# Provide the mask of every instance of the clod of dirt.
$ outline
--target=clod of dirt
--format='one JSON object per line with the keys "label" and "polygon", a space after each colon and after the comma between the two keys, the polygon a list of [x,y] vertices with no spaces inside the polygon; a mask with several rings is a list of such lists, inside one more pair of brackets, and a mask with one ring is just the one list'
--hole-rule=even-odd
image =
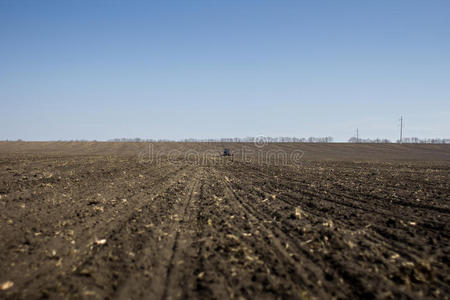
{"label": "clod of dirt", "polygon": [[326,227],[330,227],[328,228],[332,229],[334,228],[334,224],[332,220],[331,219],[329,220],[328,221],[323,223],[322,225]]}
{"label": "clod of dirt", "polygon": [[302,217],[307,217],[307,213],[304,212],[300,207],[296,207],[295,210],[295,217],[299,218],[297,219],[302,219]]}
{"label": "clod of dirt", "polygon": [[98,245],[102,245],[106,244],[107,240],[105,239],[98,239],[100,240],[96,240],[95,243]]}
{"label": "clod of dirt", "polygon": [[11,281],[7,281],[3,283],[2,283],[0,287],[1,290],[6,290],[12,288],[14,285],[15,284]]}

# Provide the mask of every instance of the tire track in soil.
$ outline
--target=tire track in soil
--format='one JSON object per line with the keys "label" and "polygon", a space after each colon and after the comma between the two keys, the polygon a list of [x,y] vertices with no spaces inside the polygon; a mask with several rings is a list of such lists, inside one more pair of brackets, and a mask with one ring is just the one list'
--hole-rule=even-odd
{"label": "tire track in soil", "polygon": [[[322,276],[322,272],[314,263],[300,264],[305,261],[305,257],[302,257],[302,260],[294,259],[292,253],[287,252],[287,243],[282,241],[290,240],[292,244],[297,244],[293,240],[272,222],[270,217],[264,216],[247,202],[242,200],[240,196],[236,194],[227,177],[223,174],[226,195],[235,201],[234,209],[238,212],[241,207],[245,212],[246,217],[258,224],[258,228],[263,230],[265,236],[264,240],[271,242],[263,247],[269,247],[279,257],[280,261],[285,267],[284,269],[289,271],[285,275],[290,278],[291,283],[291,287],[295,292],[291,295],[295,297],[306,296],[312,294],[324,299],[326,295],[322,289],[316,289],[317,283]],[[272,225],[270,229],[267,224]]]}
{"label": "tire track in soil", "polygon": [[[287,179],[282,177],[282,181],[277,180],[277,183],[269,183],[264,187],[271,192],[269,194],[284,194],[287,198],[291,198],[298,203],[294,203],[287,201],[284,202],[291,205],[300,204],[298,202],[299,198],[294,198],[286,193],[288,191],[296,193],[302,196],[308,196],[314,199],[322,200],[340,206],[344,206],[348,208],[361,210],[368,213],[375,213],[387,216],[395,216],[388,210],[383,210],[383,214],[380,210],[379,207],[370,209],[354,203],[348,203],[343,201],[339,201],[335,198],[344,198],[350,199],[357,203],[369,206],[373,206],[373,202],[366,201],[362,198],[358,198],[347,193],[341,193],[328,189],[326,194],[319,193],[317,189],[311,188],[309,184],[291,178]],[[252,170],[258,173],[258,178],[263,178],[268,175],[261,170],[256,169]],[[310,209],[306,208],[310,213],[322,218],[322,214],[318,213],[315,209]],[[253,176],[256,174],[248,174],[247,175]],[[332,200],[329,196],[334,196]],[[268,193],[270,192],[264,191]]]}
{"label": "tire track in soil", "polygon": [[[137,224],[145,225],[147,220],[153,215],[152,206],[155,199],[163,192],[169,190],[189,171],[187,166],[183,166],[174,171],[170,171],[163,176],[152,182],[150,194],[148,190],[141,190],[133,194],[133,198],[137,198],[138,205],[133,208],[130,213],[111,224],[104,226],[105,232],[100,232],[96,231],[96,235],[105,238],[107,244],[101,245],[85,242],[87,248],[81,251],[73,258],[73,262],[64,264],[70,269],[62,269],[58,272],[66,275],[58,279],[58,287],[49,286],[43,295],[54,293],[56,290],[61,296],[69,292],[73,295],[77,295],[81,297],[90,296],[98,297],[101,295],[106,295],[111,293],[110,288],[114,290],[121,279],[128,276],[133,265],[133,260],[128,257],[130,253],[135,253],[139,251],[143,244],[141,234],[136,225]],[[139,199],[151,199],[145,202]],[[122,248],[132,248],[127,251]],[[83,259],[77,262],[79,256]]]}
{"label": "tire track in soil", "polygon": [[[309,260],[310,263],[319,266],[322,273],[319,281],[326,286],[338,273],[338,280],[335,284],[334,288],[329,287],[333,292],[333,297],[340,294],[341,297],[373,297],[373,291],[367,289],[367,285],[361,282],[356,272],[361,271],[350,268],[338,258],[337,260],[327,249],[333,249],[329,243],[338,241],[338,249],[349,245],[343,243],[349,235],[354,235],[355,231],[341,227],[340,225],[345,223],[340,222],[320,214],[316,211],[306,210],[308,215],[303,215],[301,219],[307,219],[311,226],[319,230],[311,232],[311,239],[300,243],[290,232],[296,232],[297,228],[288,222],[289,215],[280,215],[276,219],[281,225],[275,223],[271,224],[276,228],[275,232],[283,232],[285,235],[285,241],[289,241],[289,245],[296,250],[297,254],[301,255],[303,260]],[[287,204],[293,205],[293,208],[301,203],[292,203],[278,196],[276,199]],[[254,209],[263,212],[268,209],[265,216],[270,218],[270,208],[259,208],[254,207]],[[379,246],[377,244],[369,243],[366,239],[365,244],[370,247],[375,248]],[[385,279],[375,274],[376,279],[373,279],[373,282],[381,281]],[[333,227],[329,228],[330,224],[328,220],[332,220]],[[397,253],[391,249],[391,255]],[[391,286],[391,290],[395,290],[396,286]],[[305,248],[305,245],[310,245],[309,249]],[[407,292],[403,291],[404,294],[411,295]],[[274,212],[279,213],[275,207]],[[319,249],[312,252],[315,247]],[[334,228],[339,227],[337,232]],[[329,237],[333,241],[328,241]],[[365,229],[362,229],[363,235]],[[325,233],[326,239],[323,239]]]}
{"label": "tire track in soil", "polygon": [[[277,221],[268,223],[270,227],[277,236],[281,238],[280,241],[285,241],[293,250],[295,261],[298,261],[300,256],[302,262],[306,261],[308,266],[313,266],[312,270],[317,275],[316,280],[319,286],[324,288],[331,283],[330,288],[333,292],[333,296],[351,297],[373,296],[373,290],[360,281],[360,276],[355,274],[360,270],[350,268],[334,257],[333,252],[329,253],[328,249],[332,250],[330,242],[337,243],[338,249],[349,246],[343,242],[350,235],[354,233],[339,227],[338,231],[335,225],[329,229],[329,223],[323,221],[330,220],[323,215],[315,213],[309,215],[303,216],[303,220],[306,218],[313,228],[321,229],[319,232],[311,232],[312,238],[305,242],[293,237],[291,232],[297,232],[297,228],[288,223],[289,215],[279,216],[279,206],[271,207],[260,207],[262,203],[257,207],[255,206],[259,198],[258,196],[252,196],[255,183],[251,185],[253,189],[247,191],[244,186],[233,181],[234,186],[240,191],[246,191],[249,198],[243,204],[247,206],[256,213],[255,215],[261,220],[271,220],[274,214],[278,216]],[[396,290],[395,286],[388,281],[387,284],[391,290]],[[385,278],[374,275],[374,281],[379,281]],[[273,202],[280,201],[290,204],[284,200],[277,198]],[[334,240],[323,239],[323,234]],[[412,295],[406,291],[402,291],[403,294]],[[318,246],[318,250],[311,251]],[[282,226],[278,225],[277,222],[281,222]],[[247,179],[250,174],[246,174]],[[233,191],[233,186],[229,186]],[[324,296],[319,295],[320,299]]]}
{"label": "tire track in soil", "polygon": [[[42,236],[46,239],[50,239],[51,246],[44,240],[38,239],[41,237],[31,237],[31,245],[29,251],[22,251],[16,254],[13,261],[19,264],[27,260],[27,256],[34,255],[39,258],[35,260],[36,268],[30,272],[15,275],[23,278],[17,293],[25,297],[30,290],[35,289],[41,290],[43,296],[53,292],[58,288],[55,285],[55,277],[61,278],[62,274],[69,273],[73,265],[81,254],[86,252],[95,235],[101,236],[115,229],[114,225],[102,220],[111,216],[110,208],[105,205],[105,212],[99,215],[79,217],[79,220],[83,222],[72,228],[80,232],[80,227],[83,228],[80,236],[75,236],[76,244],[79,249],[75,248],[75,243],[71,247],[66,238],[65,232],[73,226],[66,228],[58,226],[62,221],[73,218],[74,212],[84,209],[91,209],[87,203],[88,200],[72,202],[73,207],[62,211],[56,206],[48,207],[50,215],[40,216],[39,221],[35,226],[47,230]],[[91,179],[92,183],[90,189],[83,190],[80,185],[70,193],[75,199],[89,199],[91,195],[110,190],[109,185],[104,184],[99,180],[93,180],[89,176],[86,180]],[[159,174],[150,181],[153,185],[163,181],[170,173],[174,174],[173,170],[167,172],[163,172],[164,176],[161,178]],[[52,257],[51,254],[46,253],[46,248],[55,247],[58,257]],[[45,283],[36,288],[36,278],[42,278]],[[120,183],[121,177],[114,177],[114,183]],[[155,169],[149,169],[157,172],[164,169],[155,167]],[[36,248],[36,244],[41,245],[39,249],[33,249],[32,247]],[[60,188],[63,183],[59,183],[55,188]],[[137,168],[135,165],[131,165],[132,170]],[[54,236],[52,231],[58,231],[58,233]],[[134,198],[135,191],[129,196]],[[34,203],[39,200],[33,198]],[[130,205],[130,212],[134,211]],[[52,226],[50,231],[48,225]],[[78,251],[74,254],[72,251]],[[117,191],[116,187],[113,191]]]}
{"label": "tire track in soil", "polygon": [[[186,274],[186,270],[192,270],[193,268],[188,268],[184,265],[191,263],[185,259],[195,256],[194,249],[191,249],[192,237],[191,227],[194,223],[192,217],[194,214],[194,204],[198,199],[199,191],[201,183],[201,172],[197,169],[191,171],[190,175],[186,181],[182,183],[183,187],[166,197],[159,199],[162,201],[174,201],[171,211],[165,211],[166,216],[170,214],[169,221],[158,224],[154,224],[155,229],[161,235],[148,239],[140,253],[141,257],[136,263],[141,272],[132,275],[120,285],[118,291],[111,297],[120,299],[126,297],[137,298],[160,299],[183,298],[179,295],[186,290],[191,290],[194,284],[192,274]],[[141,274],[143,270],[147,270],[147,277]]]}
{"label": "tire track in soil", "polygon": [[251,296],[255,288],[250,277],[255,276],[249,268],[253,268],[250,264],[256,265],[255,261],[251,261],[241,255],[250,254],[254,256],[252,247],[237,237],[247,229],[242,211],[235,211],[232,206],[233,201],[226,196],[224,185],[217,175],[217,169],[210,168],[208,172],[208,180],[202,185],[201,194],[201,204],[198,210],[197,217],[198,226],[194,245],[198,250],[194,272],[196,279],[195,288],[189,296],[193,298],[222,299],[242,299]]}
{"label": "tire track in soil", "polygon": [[[281,183],[278,179],[275,185],[278,193],[281,186],[281,190],[290,190],[304,194],[325,201],[338,205],[360,210],[367,214],[378,214],[384,217],[403,218],[403,215],[411,216],[416,214],[418,208],[421,214],[426,212],[434,215],[434,216],[428,216],[424,219],[423,215],[414,217],[428,223],[434,222],[436,212],[448,215],[449,209],[444,207],[429,205],[411,203],[409,199],[410,195],[404,195],[397,199],[396,195],[399,191],[410,192],[411,188],[406,186],[400,187],[393,184],[388,185],[386,181],[378,182],[373,182],[370,186],[363,182],[359,182],[359,187],[364,187],[366,190],[357,190],[357,195],[354,195],[356,190],[337,182],[333,182],[332,186],[325,188],[326,194],[319,193],[317,188],[324,189],[324,186],[317,186],[315,190],[307,183],[295,179],[296,176],[286,176],[283,174]],[[382,184],[385,195],[381,196],[371,191],[367,191],[367,187],[377,186]],[[382,173],[377,170],[379,176],[387,176],[386,173]],[[408,214],[404,214],[405,209],[409,209]],[[393,205],[397,205],[396,210],[393,211]],[[398,210],[404,212],[399,215]],[[342,198],[344,201],[337,200]],[[351,202],[344,200],[352,200]]]}
{"label": "tire track in soil", "polygon": [[236,241],[228,239],[226,233],[230,233],[230,229],[228,220],[234,219],[235,215],[231,209],[225,198],[218,196],[223,194],[223,186],[216,175],[217,171],[211,167],[206,168],[208,176],[205,176],[200,187],[200,199],[195,211],[195,222],[196,220],[195,233],[192,244],[193,252],[193,259],[191,265],[191,274],[184,273],[185,278],[191,280],[194,278],[192,289],[183,291],[181,299],[193,298],[194,299],[232,299],[237,298],[236,294],[239,294],[236,279],[233,274],[233,263],[229,256],[232,251],[233,245]]}
{"label": "tire track in soil", "polygon": [[[272,250],[259,235],[257,231],[252,234],[247,232],[252,229],[254,220],[249,220],[246,213],[238,206],[235,198],[231,197],[223,180],[223,176],[219,175],[216,169],[212,168],[208,170],[208,178],[201,187],[201,205],[197,215],[198,229],[194,245],[198,252],[193,270],[196,277],[195,289],[183,295],[183,299],[188,297],[193,298],[224,299],[261,299],[269,299],[275,295],[284,295],[282,297],[293,298],[292,289],[284,279],[285,274],[280,274],[281,267],[276,266],[273,274],[269,269],[275,256]],[[260,256],[271,261],[269,262],[260,260]]]}
{"label": "tire track in soil", "polygon": [[[334,270],[343,281],[339,282],[335,285],[334,292],[338,291],[337,286],[342,287],[344,282],[349,285],[347,291],[351,291],[353,286],[353,296],[364,297],[368,296],[372,297],[376,294],[407,295],[410,297],[416,297],[421,295],[422,291],[412,291],[398,286],[394,280],[400,276],[404,276],[405,265],[409,266],[411,261],[415,264],[422,265],[424,261],[418,257],[423,256],[419,252],[413,251],[409,245],[395,237],[387,237],[380,235],[374,230],[363,228],[361,232],[355,235],[355,231],[348,228],[348,224],[341,220],[341,222],[336,222],[335,230],[331,231],[325,229],[321,229],[320,222],[315,222],[312,227],[320,229],[332,240],[325,240],[325,245],[322,245],[322,249],[325,250],[324,246],[331,247],[337,247],[337,249],[347,249],[343,254],[353,247],[362,247],[359,253],[365,253],[365,249],[372,249],[371,256],[367,258],[389,269],[388,276],[375,273],[362,276],[367,272],[360,266],[350,266],[344,263],[341,258],[332,253],[331,255],[319,252],[314,259],[308,252],[303,252],[303,255],[310,258],[312,262],[319,262],[323,270]],[[285,236],[290,237],[289,231],[295,232],[296,228],[289,224],[289,215],[284,214],[278,217],[280,223],[288,230]],[[258,211],[266,211],[269,218],[274,214],[278,215],[277,207],[262,207],[254,208]],[[289,200],[278,197],[276,199],[291,205],[301,205],[301,200],[294,198]],[[311,214],[324,220],[325,215],[307,209]],[[270,187],[265,193],[278,194],[279,190]],[[315,199],[328,200],[323,198],[322,193],[313,194]],[[367,284],[360,280],[365,277],[376,285]],[[442,284],[441,280],[429,278],[427,279],[436,281],[433,285],[437,283],[436,288]],[[433,264],[436,269],[446,268],[440,264]],[[399,253],[401,256],[400,260],[394,260],[389,257],[396,257]],[[243,186],[237,186],[237,190],[242,190]],[[252,205],[253,201],[248,201],[248,205]],[[293,240],[295,246],[301,246]],[[255,188],[255,182],[251,186]],[[329,241],[333,244],[328,245]],[[427,275],[418,275],[426,277]],[[414,276],[411,280],[415,280]],[[248,173],[246,177],[248,179]]]}
{"label": "tire track in soil", "polygon": [[172,247],[170,248],[172,252],[168,263],[166,276],[163,293],[161,299],[165,300],[172,297],[171,293],[178,290],[176,286],[175,278],[174,274],[177,275],[183,271],[177,269],[179,268],[179,264],[175,263],[177,260],[181,259],[179,249],[180,234],[183,234],[183,223],[189,224],[190,218],[187,214],[188,210],[189,212],[193,211],[188,208],[194,200],[194,198],[198,199],[199,189],[200,180],[197,178],[193,178],[190,184],[188,194],[189,196],[183,202],[180,206],[180,210],[182,210],[181,220],[179,224],[174,224],[174,227],[180,224],[179,228],[173,228],[176,232]]}
{"label": "tire track in soil", "polygon": [[[308,185],[291,179],[287,179],[286,182],[299,184],[303,187],[301,190],[297,187],[293,188],[289,185],[282,182],[277,182],[277,187],[267,186],[264,187],[264,192],[268,195],[273,194],[277,194],[277,199],[293,206],[300,205],[309,213],[324,219],[324,215],[320,213],[320,210],[311,208],[302,204],[301,200],[303,195],[306,195],[315,200],[317,199],[323,201],[339,205],[345,206],[347,211],[354,209],[358,209],[364,211],[366,216],[369,214],[378,214],[387,218],[389,217],[403,220],[406,225],[410,219],[410,215],[408,219],[401,215],[396,214],[390,210],[376,206],[373,203],[369,205],[370,201],[365,201],[361,202],[361,195],[358,197],[333,191],[327,190],[327,194],[334,197],[332,199],[316,190],[311,189]],[[407,247],[421,246],[420,245],[408,243],[407,241],[404,241],[397,236],[395,241],[391,239],[389,242],[398,245],[397,249],[391,247],[391,251],[400,253]],[[342,209],[339,214],[334,213],[334,210],[330,210],[333,216],[333,220],[342,230],[342,227],[350,227],[346,224],[347,216],[342,220]],[[378,231],[382,231],[386,229],[385,222],[377,225],[371,223],[376,221],[366,217],[365,223],[367,223],[371,226],[372,234],[377,235]],[[342,201],[338,201],[337,198],[352,200],[357,203],[363,203],[367,206],[375,206],[371,209],[369,209],[357,206],[352,202],[348,203]],[[419,250],[414,250],[410,248],[408,252],[415,251],[418,256],[421,251]],[[379,242],[387,243],[385,239],[379,239]],[[287,226],[291,226],[282,220],[280,221]],[[278,186],[282,186],[282,190],[278,189]],[[352,223],[352,228],[355,226]],[[445,235],[445,232],[440,233]],[[367,194],[362,194],[363,196]],[[362,225],[367,226],[367,224]]]}
{"label": "tire track in soil", "polygon": [[[292,185],[288,185],[282,182],[277,181],[277,186],[273,188],[271,185],[265,186],[263,191],[266,195],[277,194],[277,199],[284,202],[289,205],[296,206],[300,206],[310,214],[314,215],[326,221],[323,212],[321,214],[319,208],[318,210],[315,204],[313,208],[304,205],[300,200],[303,199],[303,195],[307,195],[312,199],[316,199],[347,207],[346,211],[349,212],[348,208],[353,209],[360,209],[367,213],[375,213],[389,217],[394,217],[399,218],[393,213],[384,213],[385,209],[377,207],[370,210],[365,208],[355,206],[354,203],[347,203],[336,200],[336,196],[353,200],[355,202],[360,202],[359,197],[355,197],[345,194],[336,193],[333,191],[327,190],[328,197],[322,193],[320,193],[316,190],[311,189],[307,184],[301,183],[288,178],[287,182],[292,183],[300,184],[304,187],[300,191],[298,187],[292,188]],[[327,211],[332,213],[332,219],[335,224],[339,225],[340,229],[347,228],[347,231],[352,232],[347,223],[348,221],[348,216],[344,214],[344,220],[341,209],[339,214],[334,213],[334,208],[332,207]],[[403,248],[418,246],[417,244],[411,244],[406,241],[403,241],[397,237],[398,241],[404,244]],[[397,251],[392,248],[391,251],[395,253],[402,253],[402,247],[398,247]],[[284,225],[288,227],[293,227],[282,218],[280,221]],[[364,222],[373,225],[370,218],[365,218]],[[421,250],[416,250],[416,254],[420,255]],[[377,226],[372,226],[372,229],[376,230]],[[372,230],[373,235],[377,233]],[[390,242],[395,243],[391,238]],[[354,229],[354,224],[350,227]],[[408,219],[403,221],[407,223]],[[371,201],[363,202],[364,203],[368,203]],[[281,190],[277,187],[281,186]],[[329,196],[333,196],[332,200]],[[384,212],[380,212],[381,209]],[[367,226],[367,224],[362,225]]]}

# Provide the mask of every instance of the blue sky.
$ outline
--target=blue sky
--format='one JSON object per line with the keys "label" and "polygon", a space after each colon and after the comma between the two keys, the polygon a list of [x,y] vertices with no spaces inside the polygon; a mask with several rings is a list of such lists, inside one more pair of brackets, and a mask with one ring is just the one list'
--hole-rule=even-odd
{"label": "blue sky", "polygon": [[363,138],[385,137],[395,140],[398,136],[400,114],[405,117],[405,135],[423,137],[450,137],[450,1],[148,1],[24,1],[0,0],[0,139],[50,140],[67,139],[93,139],[102,140],[119,137],[164,138],[170,139],[236,137],[263,135],[272,136],[332,136],[339,141],[346,141],[358,127]]}

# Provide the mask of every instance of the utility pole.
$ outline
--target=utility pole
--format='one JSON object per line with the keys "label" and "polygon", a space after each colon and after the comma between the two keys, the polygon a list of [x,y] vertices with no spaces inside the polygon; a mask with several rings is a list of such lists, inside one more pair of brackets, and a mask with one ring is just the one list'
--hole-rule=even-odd
{"label": "utility pole", "polygon": [[402,143],[403,131],[403,118],[401,115],[400,122],[400,143]]}
{"label": "utility pole", "polygon": [[359,143],[359,130],[357,127],[356,134],[356,142]]}

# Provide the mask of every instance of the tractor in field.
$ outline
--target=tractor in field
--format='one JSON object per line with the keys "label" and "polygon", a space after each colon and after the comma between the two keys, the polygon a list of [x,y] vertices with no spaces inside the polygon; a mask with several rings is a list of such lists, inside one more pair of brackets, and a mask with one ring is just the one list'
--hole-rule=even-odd
{"label": "tractor in field", "polygon": [[229,148],[225,148],[222,154],[223,157],[230,157],[232,162],[233,160],[234,162],[234,155]]}
{"label": "tractor in field", "polygon": [[223,152],[223,156],[233,156],[230,149],[229,148],[225,148]]}

